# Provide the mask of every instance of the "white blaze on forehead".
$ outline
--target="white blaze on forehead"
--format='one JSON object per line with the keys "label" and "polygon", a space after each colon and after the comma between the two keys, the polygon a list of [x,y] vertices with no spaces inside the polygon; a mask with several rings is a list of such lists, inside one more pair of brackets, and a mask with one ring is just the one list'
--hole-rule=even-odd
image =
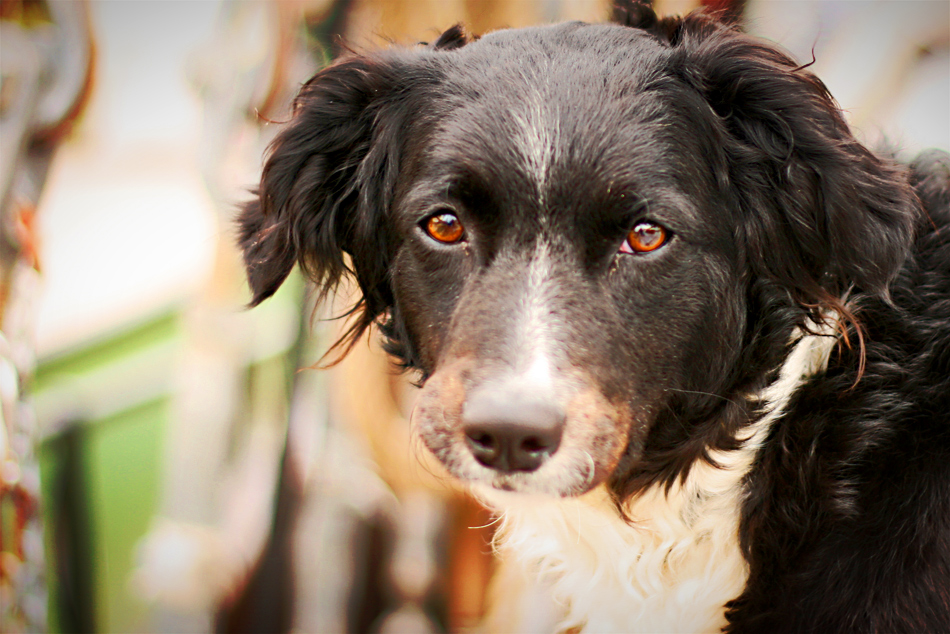
{"label": "white blaze on forehead", "polygon": [[525,110],[515,111],[512,114],[520,129],[515,138],[516,145],[525,162],[526,170],[535,178],[543,203],[544,188],[550,166],[555,159],[556,145],[559,129],[559,118],[556,112],[552,112],[539,92],[535,92],[524,102]]}
{"label": "white blaze on forehead", "polygon": [[[519,335],[519,374],[522,380],[538,387],[551,387],[553,383],[551,357],[554,330],[556,326],[552,318],[550,302],[552,278],[549,247],[540,235],[529,268],[525,291],[524,312],[521,316],[521,331]],[[514,139],[518,151],[524,161],[525,171],[536,180],[540,207],[544,205],[546,182],[551,165],[556,159],[556,146],[559,129],[559,117],[556,108],[547,103],[539,91],[534,91],[523,101],[525,108],[511,113],[519,129]],[[538,218],[540,227],[545,225],[545,211],[542,207]]]}
{"label": "white blaze on forehead", "polygon": [[551,261],[548,245],[540,239],[529,267],[528,277],[525,289],[524,310],[520,317],[519,356],[522,361],[520,376],[527,382],[540,387],[550,386],[552,382],[552,371],[550,359],[554,331],[557,325],[552,316],[550,301],[552,277],[551,272]]}
{"label": "white blaze on forehead", "polygon": [[535,354],[531,363],[527,370],[523,375],[523,379],[528,385],[540,387],[549,387],[553,384],[550,361],[545,351],[541,350],[534,350]]}

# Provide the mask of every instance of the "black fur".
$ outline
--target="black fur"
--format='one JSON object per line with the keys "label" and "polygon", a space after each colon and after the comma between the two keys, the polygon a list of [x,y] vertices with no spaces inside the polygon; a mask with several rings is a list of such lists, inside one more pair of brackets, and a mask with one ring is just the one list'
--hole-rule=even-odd
{"label": "black fur", "polygon": [[[354,276],[362,292],[349,342],[378,322],[390,352],[425,385],[415,417],[427,446],[457,475],[505,489],[549,491],[542,475],[492,471],[474,465],[463,443],[467,401],[516,377],[530,360],[534,322],[540,323],[553,378],[550,399],[567,413],[565,442],[550,461],[583,447],[596,463],[555,495],[572,495],[605,481],[619,504],[655,484],[669,486],[715,449],[737,449],[737,433],[760,416],[756,395],[775,378],[795,330],[813,328],[833,311],[841,316],[839,345],[826,372],[810,379],[797,393],[748,474],[740,537],[751,571],[745,591],[728,605],[729,632],[950,632],[950,161],[944,153],[924,154],[909,170],[857,143],[823,84],[782,52],[703,14],[660,20],[645,4],[625,3],[613,15],[622,26],[572,24],[495,33],[473,42],[456,26],[430,46],[350,57],[320,72],[301,89],[291,122],[273,143],[258,192],[241,214],[241,236],[254,305],[273,294],[297,262],[326,294],[346,275]],[[645,219],[666,226],[673,238],[656,254],[628,255],[617,252],[631,226]],[[425,219],[448,211],[460,217],[467,235],[459,244],[438,244],[424,234]],[[527,284],[545,253],[544,293]]]}
{"label": "black fur", "polygon": [[911,177],[930,214],[918,216],[916,244],[891,287],[891,301],[864,296],[856,307],[866,334],[866,369],[863,378],[857,380],[858,350],[842,349],[823,376],[815,377],[799,391],[782,425],[777,426],[748,478],[749,494],[744,513],[742,539],[752,572],[745,593],[730,606],[736,631],[769,632],[950,632],[950,394],[950,156],[935,152],[916,161]]}

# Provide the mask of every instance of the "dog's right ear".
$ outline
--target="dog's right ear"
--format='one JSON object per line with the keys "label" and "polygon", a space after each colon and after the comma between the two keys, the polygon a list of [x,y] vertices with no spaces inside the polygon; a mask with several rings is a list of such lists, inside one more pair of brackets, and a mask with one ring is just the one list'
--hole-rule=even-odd
{"label": "dog's right ear", "polygon": [[652,0],[617,0],[612,6],[611,21],[620,25],[644,30],[653,34],[665,41],[670,41],[675,31],[680,25],[681,19],[676,16],[658,17],[654,9]]}
{"label": "dog's right ear", "polygon": [[611,21],[624,26],[648,30],[655,26],[658,20],[657,16],[653,8],[651,0],[619,0],[613,4],[611,17]]}
{"label": "dog's right ear", "polygon": [[254,306],[274,294],[297,262],[324,293],[332,288],[348,270],[343,253],[352,255],[356,275],[364,294],[364,305],[381,312],[386,306],[380,307],[386,248],[382,225],[398,170],[398,135],[406,112],[394,87],[407,88],[396,56],[353,57],[323,69],[303,86],[294,102],[292,120],[273,141],[254,200],[245,205],[239,217],[239,243],[243,253]]}

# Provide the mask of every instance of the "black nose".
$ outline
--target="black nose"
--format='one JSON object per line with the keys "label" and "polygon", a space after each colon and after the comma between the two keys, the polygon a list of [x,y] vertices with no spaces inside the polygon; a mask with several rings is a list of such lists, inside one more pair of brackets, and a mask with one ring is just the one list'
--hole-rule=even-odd
{"label": "black nose", "polygon": [[467,443],[475,458],[483,465],[502,472],[526,471],[535,471],[559,446],[566,415],[561,408],[538,396],[510,389],[483,387],[470,395],[465,404],[462,416]]}

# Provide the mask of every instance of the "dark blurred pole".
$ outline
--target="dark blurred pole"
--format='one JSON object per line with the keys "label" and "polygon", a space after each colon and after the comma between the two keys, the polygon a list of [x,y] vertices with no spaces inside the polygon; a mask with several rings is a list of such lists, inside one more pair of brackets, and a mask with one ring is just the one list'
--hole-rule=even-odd
{"label": "dark blurred pole", "polygon": [[80,421],[72,421],[62,433],[49,441],[48,450],[55,465],[51,479],[46,488],[49,492],[47,513],[54,551],[53,571],[56,576],[56,599],[54,607],[59,631],[79,634],[96,633],[94,579],[94,546],[92,514],[89,504],[86,425]]}
{"label": "dark blurred pole", "polygon": [[283,634],[291,631],[293,623],[293,567],[292,534],[303,493],[303,486],[285,449],[282,459],[275,511],[271,531],[263,552],[247,583],[235,597],[220,608],[215,620],[214,631],[220,634]]}

